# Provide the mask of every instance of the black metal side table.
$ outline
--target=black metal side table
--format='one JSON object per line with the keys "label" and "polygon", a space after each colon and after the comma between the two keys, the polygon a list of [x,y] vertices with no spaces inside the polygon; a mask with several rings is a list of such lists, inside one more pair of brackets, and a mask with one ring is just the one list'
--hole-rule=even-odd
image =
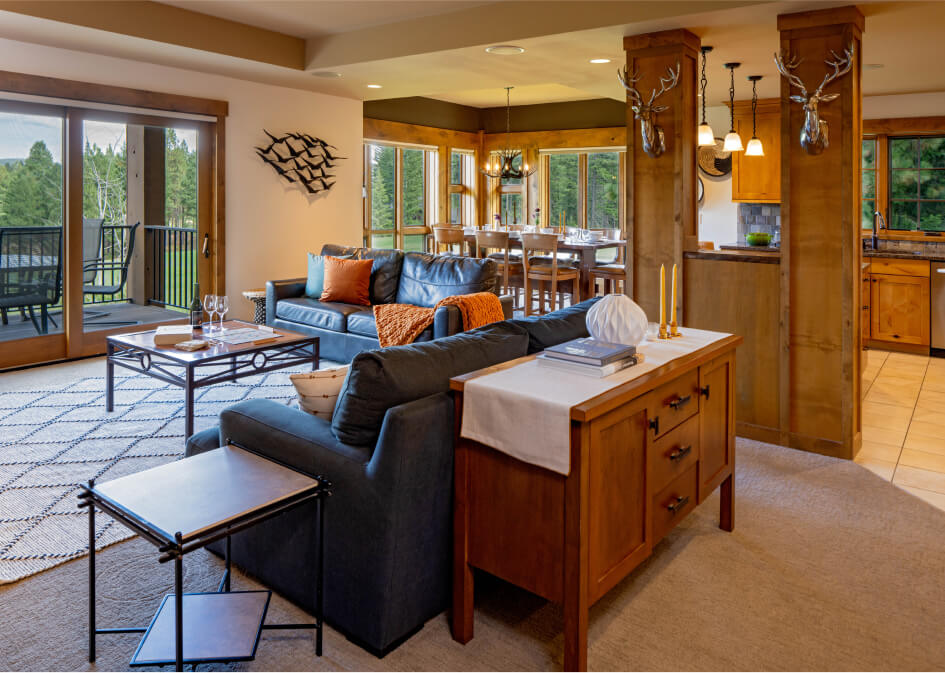
{"label": "black metal side table", "polygon": [[[80,495],[80,506],[89,508],[89,662],[95,662],[97,635],[128,633],[144,633],[130,666],[175,665],[178,672],[186,665],[253,660],[263,629],[314,629],[316,633],[316,655],[322,655],[323,555],[323,499],[330,494],[330,482],[323,478],[309,476],[233,444],[98,485],[90,480]],[[271,596],[271,591],[230,591],[230,536],[298,505],[315,501],[318,532],[315,623],[264,624]],[[95,508],[100,509],[159,549],[159,563],[175,562],[175,591],[165,597],[148,627],[97,628],[95,608]],[[183,594],[182,556],[220,540],[225,540],[225,571],[216,592]]]}

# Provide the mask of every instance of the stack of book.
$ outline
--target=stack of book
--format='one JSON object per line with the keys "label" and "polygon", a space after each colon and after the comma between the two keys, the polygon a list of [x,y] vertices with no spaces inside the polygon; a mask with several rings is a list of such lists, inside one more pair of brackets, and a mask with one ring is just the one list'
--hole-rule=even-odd
{"label": "stack of book", "polygon": [[591,337],[585,337],[566,342],[546,349],[536,357],[540,365],[589,376],[601,378],[608,376],[641,362],[643,358],[642,354],[636,352],[636,347],[600,341]]}

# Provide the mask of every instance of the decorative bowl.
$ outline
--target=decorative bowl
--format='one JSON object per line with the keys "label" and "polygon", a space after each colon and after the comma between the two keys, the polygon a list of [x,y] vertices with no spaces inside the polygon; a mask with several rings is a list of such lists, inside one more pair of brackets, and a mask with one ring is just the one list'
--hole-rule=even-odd
{"label": "decorative bowl", "polygon": [[772,239],[772,235],[770,233],[760,232],[753,232],[746,234],[746,242],[752,246],[765,247],[769,245]]}

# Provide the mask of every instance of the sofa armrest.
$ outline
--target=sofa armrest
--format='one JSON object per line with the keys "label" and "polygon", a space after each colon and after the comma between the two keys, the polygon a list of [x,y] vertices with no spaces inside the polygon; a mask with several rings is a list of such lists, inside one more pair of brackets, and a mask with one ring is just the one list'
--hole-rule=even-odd
{"label": "sofa armrest", "polygon": [[254,399],[240,402],[224,410],[220,415],[220,437],[224,442],[236,444],[310,475],[322,474],[333,481],[343,479],[345,475],[362,474],[372,452],[369,448],[352,446],[341,443],[333,435],[328,421],[276,402],[264,399]]}
{"label": "sofa armrest", "polygon": [[304,295],[307,278],[298,278],[296,279],[267,281],[266,286],[266,325],[272,325],[275,319],[276,304],[280,299],[300,297]]}
{"label": "sofa armrest", "polygon": [[463,326],[461,313],[458,307],[454,305],[442,306],[436,310],[434,315],[433,332],[434,338],[441,338],[447,336],[457,334],[463,331]]}
{"label": "sofa armrest", "polygon": [[503,314],[506,320],[513,318],[514,312],[514,303],[515,299],[514,295],[500,295],[499,299],[502,306]]}

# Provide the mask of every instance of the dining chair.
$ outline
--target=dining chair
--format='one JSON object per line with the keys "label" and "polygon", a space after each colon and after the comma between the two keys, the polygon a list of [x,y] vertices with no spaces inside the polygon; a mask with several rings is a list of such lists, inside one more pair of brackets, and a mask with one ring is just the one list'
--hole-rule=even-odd
{"label": "dining chair", "polygon": [[[602,286],[603,294],[609,294],[613,292],[625,292],[629,270],[625,257],[625,248],[616,248],[616,255],[612,261],[594,264],[596,265],[587,271],[596,297],[598,287],[597,280],[602,280]],[[605,231],[605,236],[609,233]]]}
{"label": "dining chair", "polygon": [[[442,246],[447,246],[447,254],[462,256],[465,244],[465,235],[462,227],[446,226],[434,226],[433,232],[434,236],[434,254],[440,255]],[[457,253],[452,250],[454,245],[459,245],[459,252]]]}
{"label": "dining chair", "polygon": [[539,281],[539,314],[545,313],[545,283],[550,285],[550,307],[553,312],[556,308],[556,302],[559,292],[558,283],[571,281],[571,305],[580,302],[580,271],[573,262],[558,259],[558,235],[552,234],[522,233],[522,239],[525,297],[525,316],[532,315],[532,300],[531,281]]}
{"label": "dining chair", "polygon": [[[524,287],[524,269],[521,256],[512,256],[510,248],[510,237],[508,232],[478,230],[476,234],[476,245],[475,254],[476,258],[485,256],[496,261],[502,280],[503,293],[514,293],[514,303],[518,305],[518,289]],[[519,308],[517,305],[512,308]]]}

